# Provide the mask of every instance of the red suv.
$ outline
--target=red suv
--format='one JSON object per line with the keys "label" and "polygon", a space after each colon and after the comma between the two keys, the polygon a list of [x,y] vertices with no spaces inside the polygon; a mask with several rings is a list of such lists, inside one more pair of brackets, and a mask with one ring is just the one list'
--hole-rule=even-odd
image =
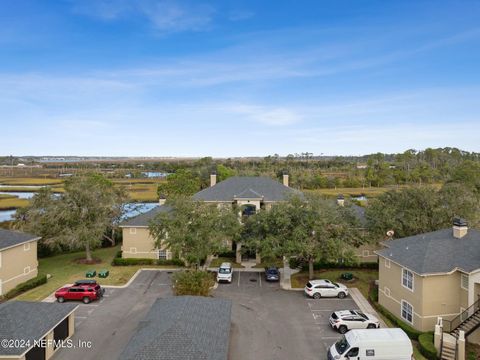
{"label": "red suv", "polygon": [[95,289],[95,286],[87,286],[83,285],[77,286],[73,286],[63,287],[55,292],[55,296],[58,302],[62,303],[66,300],[82,300],[86,304],[90,303],[91,301],[99,299],[102,295],[101,289]]}
{"label": "red suv", "polygon": [[85,280],[81,280],[75,281],[74,286],[89,287],[94,287],[95,291],[100,291],[100,296],[103,296],[105,292],[105,288],[100,287],[96,280],[92,279],[87,279]]}

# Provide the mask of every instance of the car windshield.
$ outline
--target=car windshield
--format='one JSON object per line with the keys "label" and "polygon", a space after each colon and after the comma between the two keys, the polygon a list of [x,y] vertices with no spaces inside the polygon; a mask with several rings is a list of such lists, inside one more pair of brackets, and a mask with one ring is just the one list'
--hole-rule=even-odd
{"label": "car windshield", "polygon": [[333,315],[331,317],[334,319],[338,319],[338,317],[336,313],[335,312],[331,314]]}
{"label": "car windshield", "polygon": [[367,320],[368,320],[368,318],[364,313],[360,312],[357,311],[357,314],[361,317]]}
{"label": "car windshield", "polygon": [[267,272],[268,274],[272,274],[276,275],[278,272],[276,269],[268,269]]}
{"label": "car windshield", "polygon": [[338,283],[332,283],[334,286],[338,288],[339,287],[340,287]]}
{"label": "car windshield", "polygon": [[227,268],[220,268],[219,271],[220,274],[229,274],[231,273],[231,269]]}
{"label": "car windshield", "polygon": [[308,288],[312,288],[312,284],[309,282],[308,281],[306,285],[307,287]]}
{"label": "car windshield", "polygon": [[350,346],[348,342],[345,337],[344,335],[340,340],[335,343],[335,347],[337,351],[340,355],[344,353]]}

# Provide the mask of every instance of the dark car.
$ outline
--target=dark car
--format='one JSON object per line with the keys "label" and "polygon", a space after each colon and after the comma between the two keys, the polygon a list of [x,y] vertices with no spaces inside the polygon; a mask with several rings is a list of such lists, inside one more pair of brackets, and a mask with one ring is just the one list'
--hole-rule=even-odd
{"label": "dark car", "polygon": [[92,279],[84,279],[82,280],[75,281],[74,286],[90,287],[94,287],[95,291],[99,292],[100,296],[103,296],[106,290],[99,285],[96,280]]}
{"label": "dark car", "polygon": [[58,302],[62,303],[66,300],[77,300],[82,301],[86,304],[90,303],[91,301],[99,299],[101,296],[101,291],[93,286],[81,285],[83,286],[77,286],[73,285],[75,286],[70,286],[64,287],[60,289],[55,292],[55,296]]}
{"label": "dark car", "polygon": [[269,267],[265,269],[265,277],[266,281],[279,281],[280,279],[280,274],[279,270],[275,267]]}

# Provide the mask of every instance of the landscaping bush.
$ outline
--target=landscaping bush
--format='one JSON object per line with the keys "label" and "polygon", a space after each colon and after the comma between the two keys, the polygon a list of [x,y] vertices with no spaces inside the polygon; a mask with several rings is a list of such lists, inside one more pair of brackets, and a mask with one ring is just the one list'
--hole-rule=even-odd
{"label": "landscaping bush", "polygon": [[231,251],[227,251],[223,252],[217,254],[218,257],[231,258],[236,258],[236,252],[232,250]]}
{"label": "landscaping bush", "polygon": [[419,335],[418,339],[419,343],[419,349],[422,355],[426,358],[430,360],[436,360],[438,359],[436,350],[434,344],[434,336],[432,332],[427,332],[429,333],[424,333],[420,335]]}
{"label": "landscaping bush", "polygon": [[[289,266],[291,269],[295,269],[300,268],[302,267],[304,262],[298,258],[294,257],[293,257],[289,259]],[[308,265],[307,266],[308,268]]]}
{"label": "landscaping bush", "polygon": [[[340,263],[314,262],[314,270],[331,269],[378,269],[378,265],[376,262],[372,263],[355,263],[351,264],[347,263]],[[295,265],[295,269],[300,267],[304,271],[308,271],[308,263],[297,259],[290,264]]]}
{"label": "landscaping bush", "polygon": [[209,296],[211,287],[215,284],[214,274],[209,272],[196,270],[186,270],[184,271],[180,271],[173,274],[173,285],[174,294],[178,296],[184,295],[203,296]]}
{"label": "landscaping bush", "polygon": [[38,275],[38,276],[18,285],[13,289],[6,293],[3,297],[5,299],[10,299],[15,297],[27,291],[44,284],[47,283],[47,276],[45,275]]}
{"label": "landscaping bush", "polygon": [[162,260],[158,259],[138,258],[127,258],[115,257],[112,262],[112,266],[122,266],[145,265],[149,265],[172,266],[184,266],[184,262],[180,259]]}

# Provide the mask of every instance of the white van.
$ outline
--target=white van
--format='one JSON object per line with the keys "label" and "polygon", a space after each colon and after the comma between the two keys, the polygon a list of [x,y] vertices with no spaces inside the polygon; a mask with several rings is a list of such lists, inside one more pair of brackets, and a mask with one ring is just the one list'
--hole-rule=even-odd
{"label": "white van", "polygon": [[217,282],[219,282],[223,281],[231,283],[232,281],[232,274],[233,276],[232,268],[231,264],[226,262],[227,263],[222,263],[219,268],[217,274]]}
{"label": "white van", "polygon": [[357,329],[347,332],[341,339],[331,346],[328,352],[328,360],[413,360],[413,348],[410,340],[404,331],[399,328],[385,328],[383,329]]}

